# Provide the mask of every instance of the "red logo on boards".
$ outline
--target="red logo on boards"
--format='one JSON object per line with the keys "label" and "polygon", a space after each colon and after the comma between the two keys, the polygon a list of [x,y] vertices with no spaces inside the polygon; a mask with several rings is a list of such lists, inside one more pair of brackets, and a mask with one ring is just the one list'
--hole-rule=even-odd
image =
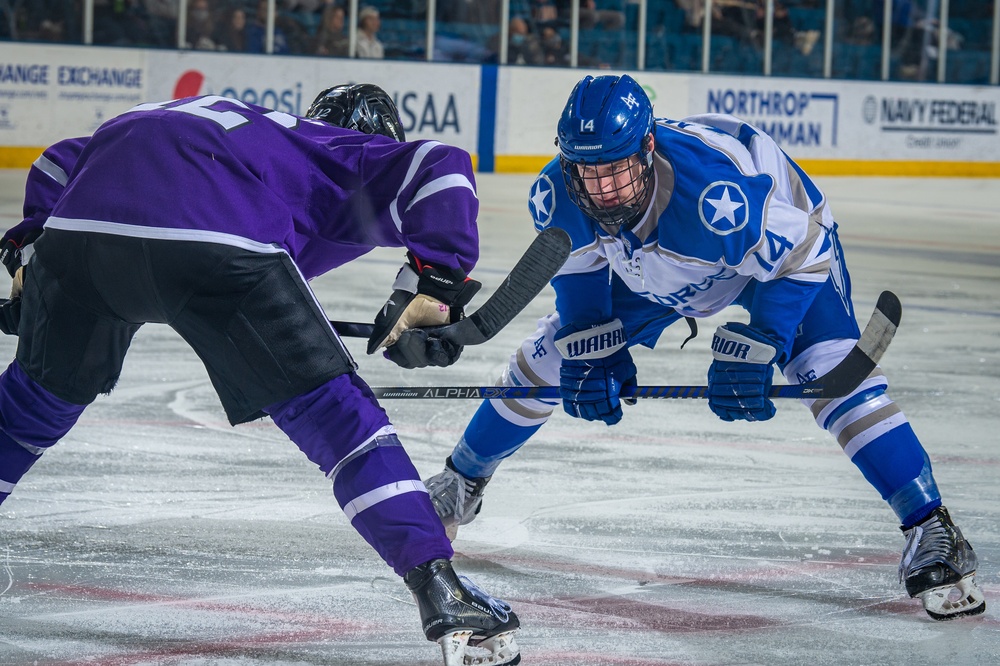
{"label": "red logo on boards", "polygon": [[178,99],[186,97],[195,96],[201,94],[201,87],[205,78],[201,72],[196,70],[188,70],[181,75],[175,84],[173,95],[173,99]]}

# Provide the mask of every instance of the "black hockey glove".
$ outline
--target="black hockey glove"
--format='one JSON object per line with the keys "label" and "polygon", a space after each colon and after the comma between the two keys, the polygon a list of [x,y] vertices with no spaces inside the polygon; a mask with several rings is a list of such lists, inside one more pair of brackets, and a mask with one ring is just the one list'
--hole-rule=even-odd
{"label": "black hockey glove", "polygon": [[26,264],[32,253],[30,249],[32,244],[42,233],[40,228],[29,232],[18,242],[11,238],[7,238],[0,249],[0,260],[7,269],[13,279],[10,294],[10,299],[0,302],[0,331],[8,335],[17,335],[21,311],[21,296],[26,275]]}
{"label": "black hockey glove", "polygon": [[[393,285],[393,292],[375,318],[373,332],[369,338],[367,353],[371,354],[383,347],[387,348],[386,357],[404,367],[410,368],[430,365],[445,366],[454,363],[461,353],[461,347],[431,335],[408,335],[405,346],[390,352],[405,332],[415,329],[445,325],[464,318],[464,308],[481,287],[481,283],[470,278],[460,269],[434,267],[423,262],[407,252],[407,263],[401,268]],[[425,351],[417,351],[422,344]]]}
{"label": "black hockey glove", "polygon": [[31,247],[33,243],[42,233],[42,229],[33,229],[25,234],[23,238],[15,240],[14,238],[6,238],[3,242],[0,248],[0,261],[6,268],[12,278],[16,277],[16,273],[27,264],[32,252]]}
{"label": "black hockey glove", "polygon": [[401,367],[408,369],[420,368],[429,366],[446,367],[456,362],[460,356],[464,347],[449,340],[443,339],[423,328],[414,328],[403,331],[396,343],[387,348],[383,355]]}
{"label": "black hockey glove", "polygon": [[21,308],[21,300],[19,296],[18,298],[6,300],[0,298],[0,331],[8,335],[17,335],[20,318]]}

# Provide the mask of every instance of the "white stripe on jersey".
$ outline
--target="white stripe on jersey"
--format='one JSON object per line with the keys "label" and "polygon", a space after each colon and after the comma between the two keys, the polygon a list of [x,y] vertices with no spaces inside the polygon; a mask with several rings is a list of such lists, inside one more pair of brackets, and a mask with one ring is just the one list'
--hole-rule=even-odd
{"label": "white stripe on jersey", "polygon": [[43,155],[36,159],[32,166],[38,169],[60,185],[65,187],[68,181],[68,175],[65,170],[53,162]]}
{"label": "white stripe on jersey", "polygon": [[457,187],[463,187],[468,189],[476,196],[475,188],[464,174],[450,174],[436,179],[426,184],[416,193],[404,211],[409,211],[414,205],[423,199],[446,189]]}
{"label": "white stripe on jersey", "polygon": [[98,220],[75,219],[52,216],[45,223],[43,227],[68,231],[83,231],[139,238],[213,243],[236,247],[261,254],[286,253],[285,249],[238,236],[221,232],[196,229],[189,229],[158,227],[151,227]]}
{"label": "white stripe on jersey", "polygon": [[402,233],[402,220],[399,215],[399,195],[409,184],[413,179],[419,169],[421,163],[428,153],[435,147],[441,145],[438,141],[427,141],[420,146],[414,154],[406,174],[400,186],[396,197],[391,203],[389,207],[390,213],[397,229]]}

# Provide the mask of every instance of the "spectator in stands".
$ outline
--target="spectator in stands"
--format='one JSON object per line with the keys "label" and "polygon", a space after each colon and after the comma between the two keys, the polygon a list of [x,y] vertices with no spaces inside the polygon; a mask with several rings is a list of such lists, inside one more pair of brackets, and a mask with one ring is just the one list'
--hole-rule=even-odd
{"label": "spectator in stands", "polygon": [[435,60],[441,59],[465,62],[497,62],[501,16],[501,0],[438,0],[436,7],[437,27],[437,36],[435,40]]}
{"label": "spectator in stands", "polygon": [[219,27],[216,32],[215,41],[219,49],[234,52],[241,52],[246,51],[246,30],[247,24],[246,13],[243,8],[237,6],[232,8],[227,12],[226,19]]}
{"label": "spectator in stands", "polygon": [[544,65],[555,66],[569,66],[570,62],[568,50],[557,28],[551,24],[546,24],[541,29],[541,42],[544,60]]}
{"label": "spectator in stands", "polygon": [[754,44],[755,16],[755,4],[744,0],[712,0],[712,21],[711,26],[713,35],[726,36],[748,44]]}
{"label": "spectator in stands", "polygon": [[[268,12],[268,0],[259,0],[253,20],[247,24],[245,31],[245,51],[255,53],[266,53]],[[278,54],[290,53],[287,37],[278,23],[276,15],[275,19],[273,53]]]}
{"label": "spectator in stands", "polygon": [[541,31],[547,27],[551,27],[557,30],[562,27],[568,27],[568,22],[560,20],[558,8],[554,0],[530,0],[530,7],[531,21],[542,36],[544,42],[545,36]]}
{"label": "spectator in stands", "polygon": [[380,59],[384,58],[384,44],[376,37],[381,25],[379,11],[371,6],[365,6],[359,12],[359,24],[357,38],[357,58],[363,58]]}
{"label": "spectator in stands", "polygon": [[217,50],[217,46],[214,40],[216,35],[215,14],[208,0],[189,0],[187,15],[185,47],[190,49],[201,50]]}
{"label": "spectator in stands", "polygon": [[24,8],[26,29],[24,33],[24,38],[53,42],[80,41],[79,24],[82,17],[76,15],[81,12],[72,0],[33,0]]}
{"label": "spectator in stands", "polygon": [[874,20],[868,16],[856,16],[851,23],[851,29],[844,41],[845,43],[858,46],[872,46],[877,44],[876,26]]}
{"label": "spectator in stands", "polygon": [[[704,0],[673,0],[677,8],[681,9],[685,13],[684,32],[700,32],[705,13],[705,4]],[[660,12],[669,11],[669,9],[661,9]]]}
{"label": "spectator in stands", "polygon": [[330,4],[325,7],[319,29],[316,34],[312,51],[315,55],[345,57],[349,55],[349,38],[345,30],[345,9],[338,5]]}
{"label": "spectator in stands", "polygon": [[509,34],[507,64],[528,65],[540,65],[545,64],[546,57],[539,36],[531,32],[528,22],[523,17],[515,16],[509,22]]}
{"label": "spectator in stands", "polygon": [[[590,30],[599,26],[606,30],[621,30],[625,23],[625,13],[618,9],[597,8],[596,0],[580,0],[580,30]],[[572,9],[572,0],[560,0],[559,13],[563,19],[570,20]]]}
{"label": "spectator in stands", "polygon": [[[766,0],[714,0],[712,7],[713,16],[712,25],[713,34],[729,36],[752,45],[759,50],[763,50],[766,31]],[[773,26],[772,39],[774,43],[781,43],[798,48],[802,52],[808,56],[819,37],[819,31],[810,31],[810,34],[797,38],[788,9],[784,4],[775,0],[773,8]]]}

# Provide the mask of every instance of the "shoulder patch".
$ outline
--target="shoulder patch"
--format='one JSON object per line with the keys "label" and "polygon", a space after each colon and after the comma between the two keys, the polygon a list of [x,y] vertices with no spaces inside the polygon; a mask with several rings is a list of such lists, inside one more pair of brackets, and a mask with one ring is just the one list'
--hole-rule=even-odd
{"label": "shoulder patch", "polygon": [[540,229],[546,228],[552,220],[556,209],[556,197],[555,188],[550,178],[543,172],[536,180],[530,189],[528,207],[536,226]]}
{"label": "shoulder patch", "polygon": [[715,181],[708,185],[701,193],[698,200],[698,209],[701,221],[714,234],[725,236],[743,229],[748,223],[750,210],[747,197],[736,182],[729,181]]}

